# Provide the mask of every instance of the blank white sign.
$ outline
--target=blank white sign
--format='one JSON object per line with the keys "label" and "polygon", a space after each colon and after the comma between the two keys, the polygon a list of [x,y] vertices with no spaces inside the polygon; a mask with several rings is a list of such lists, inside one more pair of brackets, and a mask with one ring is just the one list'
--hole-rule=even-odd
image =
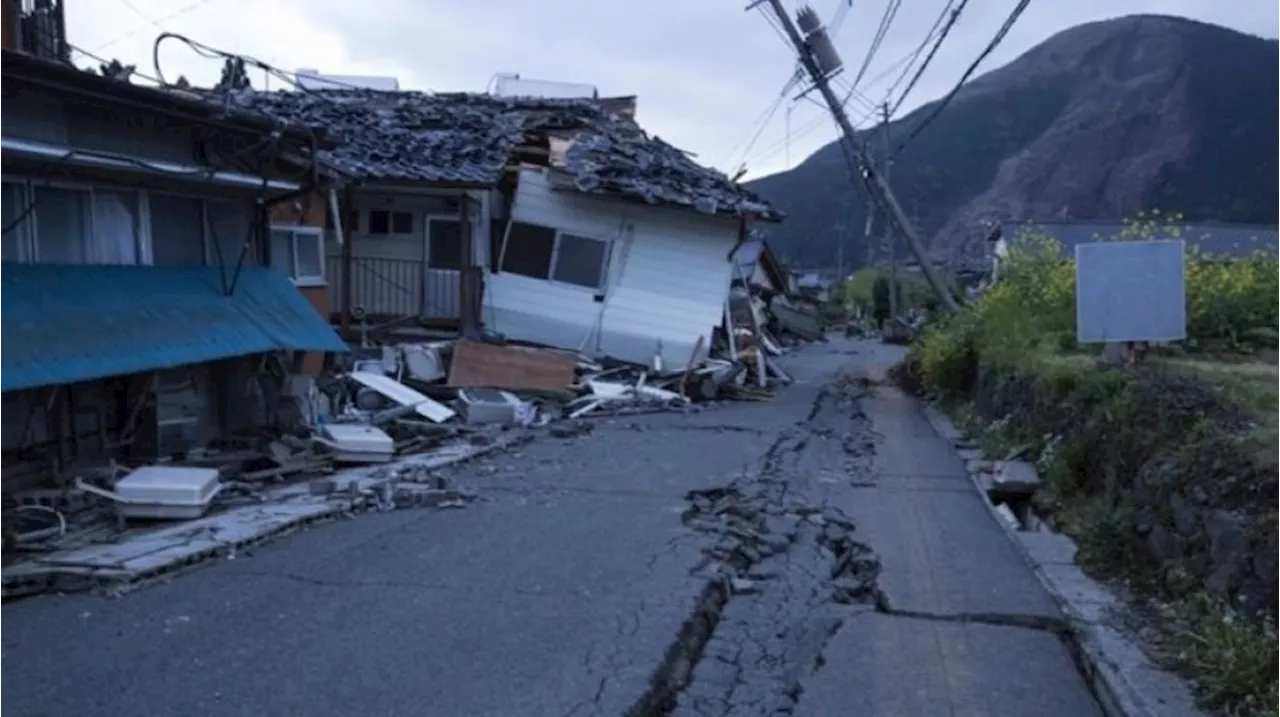
{"label": "blank white sign", "polygon": [[1080,343],[1103,343],[1136,341],[1163,342],[1186,339],[1186,304],[1184,270],[1184,242],[1180,240],[1156,240],[1152,241],[1115,241],[1076,244],[1076,305],[1077,339]]}

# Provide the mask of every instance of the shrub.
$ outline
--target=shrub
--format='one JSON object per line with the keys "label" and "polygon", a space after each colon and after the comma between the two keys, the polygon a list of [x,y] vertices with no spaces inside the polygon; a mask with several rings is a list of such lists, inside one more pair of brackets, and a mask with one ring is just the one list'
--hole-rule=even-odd
{"label": "shrub", "polygon": [[[1001,267],[1001,281],[962,311],[931,324],[911,352],[911,369],[900,374],[991,428],[983,444],[1021,445],[1038,461],[1049,493],[1043,500],[1055,509],[1059,524],[1078,541],[1081,564],[1127,578],[1186,609],[1174,637],[1179,664],[1194,676],[1208,704],[1248,715],[1275,703],[1276,643],[1275,639],[1276,579],[1269,562],[1276,554],[1275,378],[1264,389],[1258,376],[1187,358],[1156,360],[1135,370],[1101,370],[1075,343],[1075,265],[1048,236],[1024,233]],[[1280,273],[1276,258],[1260,254],[1228,262],[1191,253],[1185,261],[1189,337],[1184,351],[1249,350],[1275,341]],[[1229,515],[1240,524],[1250,567],[1226,573],[1202,528],[1186,526],[1188,509],[1197,525],[1209,515]],[[1152,214],[1126,223],[1119,235],[1099,240],[1139,241],[1178,234],[1177,219]],[[1261,622],[1235,614],[1260,604],[1267,608]],[[1200,599],[1212,601],[1212,609],[1192,605]]]}

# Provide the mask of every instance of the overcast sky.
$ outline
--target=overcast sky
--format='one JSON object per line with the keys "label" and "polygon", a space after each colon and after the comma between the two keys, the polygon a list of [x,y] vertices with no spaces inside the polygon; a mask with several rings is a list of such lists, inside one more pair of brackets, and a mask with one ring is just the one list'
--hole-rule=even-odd
{"label": "overcast sky", "polygon": [[[392,75],[410,89],[483,91],[495,72],[517,72],[527,78],[594,84],[602,94],[638,94],[638,118],[646,129],[729,173],[745,162],[751,178],[787,169],[836,136],[832,123],[813,101],[784,102],[752,144],[756,127],[794,69],[794,55],[759,11],[744,12],[745,0],[364,0],[70,0],[67,4],[68,40],[79,49],[138,66],[138,70],[153,76],[152,44],[161,30],[179,33],[214,47],[255,57],[283,69],[318,68],[322,73]],[[1117,12],[1177,14],[1274,39],[1279,21],[1276,0],[1035,0],[983,69],[998,67],[1053,34],[1074,25],[1115,16]],[[982,49],[1013,6],[1016,0],[972,0],[902,111],[944,94]],[[891,70],[920,44],[947,0],[905,0],[858,89],[864,94],[848,105],[855,121],[865,115],[870,102],[880,102],[898,74]],[[863,61],[888,0],[854,0],[834,37],[851,79]],[[160,48],[161,69],[169,82],[182,75],[200,86],[214,83],[221,65],[169,40]],[[827,22],[847,0],[814,0],[811,4]]]}

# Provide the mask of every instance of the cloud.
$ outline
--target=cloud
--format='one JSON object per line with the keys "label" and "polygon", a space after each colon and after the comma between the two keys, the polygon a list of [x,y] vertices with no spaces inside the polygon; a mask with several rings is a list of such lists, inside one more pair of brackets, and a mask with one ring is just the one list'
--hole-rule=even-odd
{"label": "cloud", "polygon": [[[75,46],[137,66],[152,75],[152,41],[164,28],[218,48],[253,56],[286,70],[311,67],[327,73],[395,75],[407,88],[482,91],[496,72],[518,72],[525,77],[595,84],[602,94],[638,94],[640,120],[647,130],[729,172],[745,161],[752,176],[767,174],[794,164],[835,136],[834,126],[814,98],[784,101],[746,152],[748,141],[794,68],[794,55],[760,11],[743,12],[741,2],[701,0],[651,0],[641,3],[618,0],[494,0],[426,3],[419,0],[367,0],[363,4],[330,0],[200,0],[176,7],[171,0],[79,0],[68,4],[68,35]],[[945,93],[996,31],[1014,2],[970,2],[954,31],[903,108],[904,112]],[[903,5],[871,64],[848,111],[856,119],[870,114],[899,76],[893,65],[912,54],[947,1],[915,0]],[[1070,3],[1034,2],[983,69],[994,69],[1064,28],[1121,14],[1112,0],[1076,0]],[[1260,0],[1128,0],[1123,13],[1159,13],[1180,15],[1267,37],[1277,37],[1278,5]],[[887,0],[858,0],[834,35],[851,79],[871,43]],[[175,42],[163,45],[159,63],[167,81],[183,75],[199,85],[215,82],[221,65]],[[831,18],[841,0],[813,2],[821,17]]]}

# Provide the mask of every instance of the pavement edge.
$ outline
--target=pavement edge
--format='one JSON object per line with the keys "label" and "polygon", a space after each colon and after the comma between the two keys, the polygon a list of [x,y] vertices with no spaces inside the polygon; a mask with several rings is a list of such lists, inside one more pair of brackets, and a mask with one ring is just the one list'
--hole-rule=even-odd
{"label": "pavement edge", "polygon": [[[1043,563],[1035,557],[1013,529],[1002,519],[986,496],[984,489],[971,471],[966,470],[966,475],[976,491],[980,494],[991,518],[997,523],[1035,574],[1038,580],[1061,609],[1070,629],[1064,637],[1083,677],[1089,685],[1106,717],[1162,717],[1154,704],[1162,701],[1157,698],[1149,699],[1140,688],[1129,679],[1103,647],[1110,637],[1103,634],[1104,628],[1086,617],[1089,606],[1069,595],[1047,572]],[[964,434],[932,404],[921,402],[921,407],[928,422],[939,435],[954,445]],[[1096,591],[1110,595],[1106,588],[1081,573],[1080,577],[1091,583]],[[1146,669],[1165,672],[1147,662]],[[1064,540],[1071,542],[1065,535]]]}
{"label": "pavement edge", "polygon": [[[18,599],[51,590],[79,592],[96,588],[107,588],[122,592],[206,566],[213,560],[250,548],[257,548],[301,529],[342,517],[351,517],[370,508],[369,493],[381,491],[395,480],[395,476],[376,469],[424,463],[423,456],[413,456],[406,459],[369,468],[365,467],[348,471],[357,475],[348,481],[358,487],[357,494],[317,503],[314,510],[282,518],[217,546],[194,549],[136,571],[100,569],[78,570],[52,565],[27,575],[25,571],[7,569],[5,577],[5,600]],[[518,447],[535,439],[529,432],[506,434],[487,444],[471,444],[473,449],[430,462],[433,470],[459,465],[500,451]],[[306,491],[306,484],[284,488],[285,492]]]}

